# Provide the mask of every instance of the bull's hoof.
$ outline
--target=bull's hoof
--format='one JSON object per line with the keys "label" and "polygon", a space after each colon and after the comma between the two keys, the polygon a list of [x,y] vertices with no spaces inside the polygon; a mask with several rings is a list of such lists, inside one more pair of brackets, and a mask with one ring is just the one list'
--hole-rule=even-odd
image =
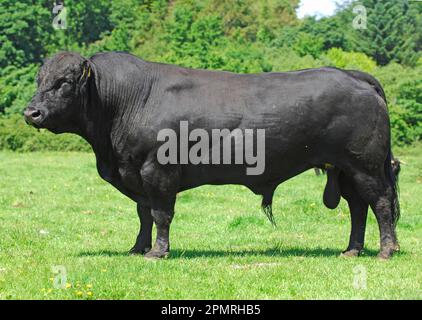
{"label": "bull's hoof", "polygon": [[390,259],[393,254],[393,253],[397,251],[395,246],[391,246],[383,248],[382,249],[379,253],[377,257],[381,260],[386,260]]}
{"label": "bull's hoof", "polygon": [[136,246],[136,245],[130,249],[129,252],[130,255],[143,255],[147,253],[151,250],[151,247],[140,246]]}
{"label": "bull's hoof", "polygon": [[382,261],[385,261],[390,259],[391,257],[391,253],[381,252],[377,255],[377,257],[378,259]]}
{"label": "bull's hoof", "polygon": [[167,258],[169,254],[169,252],[165,251],[154,250],[154,249],[145,254],[144,258],[148,260],[156,260],[160,259]]}
{"label": "bull's hoof", "polygon": [[363,250],[354,249],[350,249],[352,250],[347,250],[342,252],[340,255],[340,257],[357,257],[361,255],[362,251]]}

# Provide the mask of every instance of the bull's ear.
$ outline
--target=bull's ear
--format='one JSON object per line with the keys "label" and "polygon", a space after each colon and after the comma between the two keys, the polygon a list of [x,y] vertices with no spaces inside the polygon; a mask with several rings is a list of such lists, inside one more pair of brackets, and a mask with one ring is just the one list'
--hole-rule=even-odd
{"label": "bull's ear", "polygon": [[86,59],[82,62],[81,67],[81,75],[79,80],[81,83],[85,83],[91,76],[92,72],[90,62]]}
{"label": "bull's ear", "polygon": [[81,91],[85,91],[88,83],[92,82],[94,77],[94,74],[91,62],[87,59],[84,59],[84,60],[81,65],[81,75],[79,79],[79,80]]}

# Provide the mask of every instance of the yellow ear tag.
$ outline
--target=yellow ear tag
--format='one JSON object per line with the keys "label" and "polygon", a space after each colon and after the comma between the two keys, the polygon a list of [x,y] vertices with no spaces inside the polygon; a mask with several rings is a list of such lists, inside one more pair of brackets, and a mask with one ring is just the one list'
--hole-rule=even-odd
{"label": "yellow ear tag", "polygon": [[326,162],[324,166],[326,170],[332,169],[335,167],[331,164],[327,163]]}
{"label": "yellow ear tag", "polygon": [[91,69],[89,66],[88,68],[88,77],[89,79],[91,73]]}

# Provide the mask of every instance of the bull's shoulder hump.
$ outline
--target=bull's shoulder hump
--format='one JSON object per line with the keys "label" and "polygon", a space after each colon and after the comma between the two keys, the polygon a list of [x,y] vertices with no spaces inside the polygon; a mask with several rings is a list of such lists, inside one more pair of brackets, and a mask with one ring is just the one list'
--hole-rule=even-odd
{"label": "bull's shoulder hump", "polygon": [[135,56],[129,53],[123,52],[105,52],[101,53],[98,53],[89,58],[97,68],[99,68],[113,72],[125,71],[129,72],[139,70],[147,70],[150,63]]}
{"label": "bull's shoulder hump", "polygon": [[107,52],[100,52],[93,55],[92,55],[89,59],[93,61],[97,61],[115,59],[132,59],[141,61],[145,61],[140,58],[130,53],[122,51],[111,51]]}

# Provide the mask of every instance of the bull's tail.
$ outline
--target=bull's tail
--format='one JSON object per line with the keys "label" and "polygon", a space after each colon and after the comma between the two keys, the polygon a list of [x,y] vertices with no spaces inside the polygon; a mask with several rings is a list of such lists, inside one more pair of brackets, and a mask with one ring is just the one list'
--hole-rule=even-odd
{"label": "bull's tail", "polygon": [[272,212],[272,207],[273,191],[269,192],[267,192],[263,194],[262,203],[261,202],[261,207],[264,213],[272,225],[275,227],[276,225],[275,219]]}
{"label": "bull's tail", "polygon": [[400,217],[399,193],[398,181],[400,169],[400,162],[394,158],[390,147],[390,149],[386,159],[384,165],[385,174],[391,187],[393,191],[393,200],[391,204],[392,220],[395,227]]}

